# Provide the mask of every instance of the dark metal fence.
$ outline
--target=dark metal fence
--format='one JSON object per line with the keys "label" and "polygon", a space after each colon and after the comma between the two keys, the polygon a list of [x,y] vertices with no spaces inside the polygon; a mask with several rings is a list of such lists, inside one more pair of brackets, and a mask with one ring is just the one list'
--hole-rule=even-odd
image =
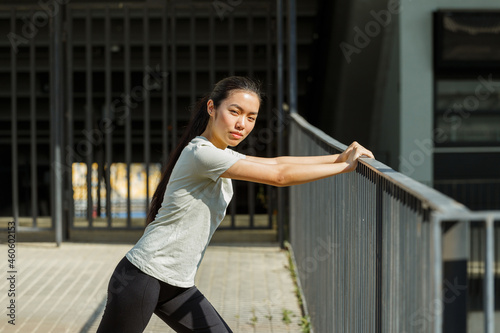
{"label": "dark metal fence", "polygon": [[[10,115],[1,121],[2,126],[9,124],[10,138],[3,138],[1,149],[12,158],[10,167],[2,170],[12,178],[12,189],[4,203],[13,209],[1,208],[6,221],[12,218],[18,223],[18,230],[52,230],[58,225],[75,228],[141,229],[144,225],[144,217],[162,165],[175,145],[189,117],[188,108],[218,80],[228,75],[248,75],[266,82],[264,90],[268,98],[263,106],[254,138],[239,150],[245,153],[273,156],[277,117],[272,108],[275,93],[272,89],[275,78],[275,3],[264,2],[240,3],[231,10],[217,10],[211,2],[165,1],[162,5],[128,2],[122,4],[70,3],[49,8],[33,6],[0,7],[0,23],[11,36],[1,46],[0,50],[11,62],[2,64],[1,75],[10,77],[10,87],[0,97],[10,108]],[[271,187],[235,182],[235,195],[222,228],[273,228],[273,199],[276,195]],[[243,219],[237,214],[248,214]]]}
{"label": "dark metal fence", "polygon": [[466,204],[469,209],[474,210],[487,210],[498,209],[500,206],[500,179],[468,179],[466,180],[456,179],[450,180],[442,180],[434,181],[434,188],[458,201]]}
{"label": "dark metal fence", "polygon": [[[356,171],[315,182],[290,188],[290,238],[299,278],[313,327],[316,332],[466,332],[468,327],[489,332],[494,332],[494,301],[499,302],[500,296],[495,291],[493,279],[500,277],[500,249],[494,250],[493,222],[500,222],[500,213],[472,213],[467,208],[434,190],[403,175],[375,160],[362,160]],[[347,147],[312,126],[296,114],[292,114],[290,140],[291,155],[319,155],[339,153]],[[479,314],[471,312],[467,284],[474,272],[485,286],[479,289],[485,307],[478,307]],[[486,222],[486,244],[479,242],[475,235],[471,240],[470,224]],[[469,255],[469,247],[480,247],[485,251],[472,250]]]}

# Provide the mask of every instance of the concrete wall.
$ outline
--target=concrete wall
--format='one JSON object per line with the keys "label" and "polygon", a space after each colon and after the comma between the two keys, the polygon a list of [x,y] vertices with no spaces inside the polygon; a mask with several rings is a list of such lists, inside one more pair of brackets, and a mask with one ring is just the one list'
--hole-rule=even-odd
{"label": "concrete wall", "polygon": [[410,0],[401,0],[399,19],[399,38],[400,48],[399,52],[400,108],[399,124],[400,128],[399,138],[400,142],[399,161],[399,170],[417,180],[428,183],[432,183],[433,173],[432,143],[433,137],[433,83],[432,60],[432,13],[439,9],[500,9],[500,1],[496,0],[426,0],[422,1]]}

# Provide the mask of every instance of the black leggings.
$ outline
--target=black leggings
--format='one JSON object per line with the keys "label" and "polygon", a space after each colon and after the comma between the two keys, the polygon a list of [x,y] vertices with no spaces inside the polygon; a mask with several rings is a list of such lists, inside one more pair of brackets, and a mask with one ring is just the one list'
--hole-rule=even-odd
{"label": "black leggings", "polygon": [[177,332],[211,332],[224,333],[232,331],[210,303],[196,287],[182,288],[170,285],[146,274],[131,263],[125,256],[117,266],[109,282],[107,304],[100,324],[97,333],[130,333],[143,332],[152,316],[153,312]]}

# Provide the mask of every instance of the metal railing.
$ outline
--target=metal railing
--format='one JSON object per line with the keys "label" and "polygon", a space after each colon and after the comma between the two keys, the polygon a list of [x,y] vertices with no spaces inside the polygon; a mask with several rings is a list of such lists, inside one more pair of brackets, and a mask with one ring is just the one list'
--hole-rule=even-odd
{"label": "metal railing", "polygon": [[[484,332],[494,332],[494,273],[499,270],[494,268],[494,244],[493,221],[500,222],[500,212],[471,212],[463,205],[375,160],[362,158],[356,171],[311,183],[295,186],[290,189],[290,239],[305,305],[315,332],[465,332],[467,328],[467,276],[471,271],[469,259],[469,225],[486,220],[486,239],[485,256],[481,276],[484,280]],[[345,146],[309,124],[297,114],[291,114],[290,137],[290,155],[319,155],[339,153],[344,150]],[[468,325],[479,320],[470,316]],[[500,256],[496,249],[497,262]]]}

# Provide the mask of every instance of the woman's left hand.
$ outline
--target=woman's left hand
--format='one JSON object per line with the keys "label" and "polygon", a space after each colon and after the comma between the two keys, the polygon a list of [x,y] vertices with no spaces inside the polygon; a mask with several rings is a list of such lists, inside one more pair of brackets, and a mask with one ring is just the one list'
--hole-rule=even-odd
{"label": "woman's left hand", "polygon": [[355,141],[354,141],[347,149],[339,155],[337,162],[346,162],[353,153],[356,156],[352,156],[352,160],[356,160],[360,157],[365,157],[374,158],[374,156],[372,152],[361,145]]}

